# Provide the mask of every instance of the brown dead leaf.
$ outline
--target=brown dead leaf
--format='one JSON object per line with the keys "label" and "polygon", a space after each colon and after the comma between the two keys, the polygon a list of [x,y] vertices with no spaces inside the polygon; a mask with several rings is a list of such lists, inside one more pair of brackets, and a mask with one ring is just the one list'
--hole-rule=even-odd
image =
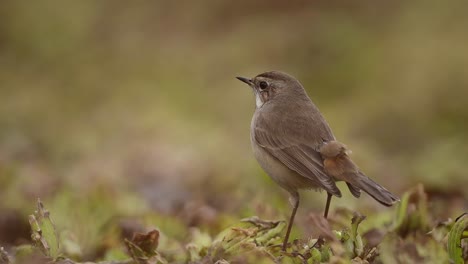
{"label": "brown dead leaf", "polygon": [[247,228],[233,227],[232,230],[236,232],[240,233],[245,236],[250,237],[254,237],[258,230],[256,229],[258,228]]}
{"label": "brown dead leaf", "polygon": [[337,239],[330,226],[327,220],[320,214],[311,213],[310,215],[309,213],[309,220],[310,224],[315,228],[312,231],[314,237],[321,237],[329,241],[337,241]]}
{"label": "brown dead leaf", "polygon": [[131,241],[140,248],[147,253],[151,254],[155,254],[154,253],[157,248],[159,244],[159,237],[160,235],[158,230],[153,230],[145,234],[143,233],[134,233],[133,237]]}
{"label": "brown dead leaf", "polygon": [[385,235],[385,233],[383,230],[376,228],[372,228],[362,235],[362,236],[367,243],[366,246],[370,248],[376,247],[376,246],[380,244],[383,239]]}

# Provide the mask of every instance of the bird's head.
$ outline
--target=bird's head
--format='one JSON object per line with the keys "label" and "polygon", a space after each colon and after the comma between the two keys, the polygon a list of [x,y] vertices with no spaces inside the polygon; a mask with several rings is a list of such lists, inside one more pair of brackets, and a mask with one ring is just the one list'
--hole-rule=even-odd
{"label": "bird's head", "polygon": [[306,94],[304,89],[302,85],[293,77],[283,72],[277,71],[270,71],[258,75],[251,79],[243,77],[235,77],[238,79],[247,84],[252,88],[256,98],[256,107],[260,108],[266,103],[280,97],[290,97],[295,95],[299,95],[301,99]]}

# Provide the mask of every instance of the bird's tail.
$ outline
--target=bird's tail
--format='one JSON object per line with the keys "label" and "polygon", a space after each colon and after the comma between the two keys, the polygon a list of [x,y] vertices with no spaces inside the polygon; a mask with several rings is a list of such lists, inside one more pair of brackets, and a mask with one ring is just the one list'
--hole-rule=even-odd
{"label": "bird's tail", "polygon": [[355,178],[356,180],[352,182],[352,184],[367,193],[377,201],[386,206],[391,206],[400,200],[398,197],[391,193],[386,189],[362,173],[359,173],[359,177]]}

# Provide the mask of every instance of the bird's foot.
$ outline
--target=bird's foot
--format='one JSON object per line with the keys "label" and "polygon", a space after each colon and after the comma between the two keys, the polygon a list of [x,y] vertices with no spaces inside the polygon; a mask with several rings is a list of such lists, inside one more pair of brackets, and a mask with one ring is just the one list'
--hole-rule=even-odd
{"label": "bird's foot", "polygon": [[315,243],[311,246],[311,248],[315,248],[313,247],[319,248],[323,246],[325,242],[324,238],[321,236],[319,236]]}

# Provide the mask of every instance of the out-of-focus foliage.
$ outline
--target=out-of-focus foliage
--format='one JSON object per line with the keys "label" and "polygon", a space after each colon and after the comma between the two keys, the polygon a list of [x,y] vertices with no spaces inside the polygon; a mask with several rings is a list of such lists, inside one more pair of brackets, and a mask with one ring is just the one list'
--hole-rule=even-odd
{"label": "out-of-focus foliage", "polygon": [[[145,233],[134,232],[132,239],[119,239],[119,231],[109,234],[115,242],[112,247],[103,248],[107,261],[102,263],[138,263],[142,264],[161,263],[305,263],[349,263],[350,259],[352,263],[450,263],[448,253],[453,263],[464,263],[463,249],[461,242],[467,235],[463,233],[468,231],[465,214],[459,217],[454,224],[450,221],[440,224],[429,233],[414,224],[412,230],[401,228],[415,219],[418,212],[411,210],[412,205],[423,206],[417,209],[427,210],[427,205],[420,202],[425,198],[423,188],[419,186],[405,194],[393,220],[385,219],[386,227],[376,228],[367,231],[361,236],[360,225],[367,217],[354,213],[350,224],[333,224],[335,231],[328,225],[315,225],[323,233],[318,238],[297,239],[288,244],[286,251],[282,251],[282,233],[286,225],[284,221],[267,221],[254,217],[244,219],[213,237],[197,228],[193,228],[189,231],[191,235],[188,241],[175,241],[159,244],[165,233],[154,229]],[[69,259],[66,253],[67,249],[59,247],[57,239],[59,235],[50,217],[50,212],[44,209],[43,204],[39,201],[34,217],[38,221],[29,221],[35,245],[43,254],[44,263],[67,263],[71,264],[83,259],[84,255],[75,255]],[[22,259],[32,261],[36,258],[34,249],[22,254]],[[1,256],[2,263],[10,263],[10,258],[2,247]],[[332,224],[338,217],[349,218],[349,213],[343,211],[331,218]],[[321,221],[325,218],[311,215],[312,222]],[[424,215],[424,222],[429,222],[429,215]],[[62,253],[58,256],[59,249]],[[19,253],[14,259],[18,259]]]}
{"label": "out-of-focus foliage", "polygon": [[4,249],[2,246],[0,249],[0,263],[3,264],[9,264],[10,262],[10,258],[8,254]]}
{"label": "out-of-focus foliage", "polygon": [[42,250],[45,255],[50,256],[54,260],[59,257],[59,239],[53,223],[50,217],[50,213],[44,209],[43,204],[38,200],[37,209],[33,214],[29,216],[29,221],[31,228],[32,238],[33,242],[37,244],[40,249]]}
{"label": "out-of-focus foliage", "polygon": [[[60,235],[60,252],[73,260],[126,260],[129,256],[122,241],[131,241],[134,232],[143,234],[155,228],[160,232],[158,250],[168,262],[183,262],[189,258],[170,253],[183,251],[195,260],[214,243],[216,236],[242,219],[257,215],[262,219],[287,220],[290,209],[286,196],[260,169],[250,153],[249,125],[254,105],[253,95],[235,76],[250,77],[267,70],[281,70],[292,74],[301,81],[330,124],[337,138],[353,150],[353,158],[368,175],[403,198],[397,212],[381,207],[365,194],[359,200],[346,193],[343,198],[333,200],[330,227],[340,235],[344,226],[349,228],[352,215],[342,207],[366,216],[359,229],[364,247],[368,243],[379,249],[379,260],[395,260],[395,252],[401,252],[399,261],[427,259],[428,254],[448,260],[445,241],[456,217],[468,211],[466,159],[468,155],[468,89],[467,0],[394,1],[266,1],[82,1],[28,1],[5,0],[0,2],[0,245],[18,262],[23,256],[42,256],[41,252],[32,247],[28,217],[38,196],[47,204]],[[327,234],[324,224],[309,212],[321,213],[325,202],[324,193],[304,192],[292,237],[306,240]],[[354,231],[342,233],[349,235],[352,242],[343,243],[346,252],[361,252],[359,240],[352,240]],[[312,259],[327,251],[311,251]],[[382,230],[392,229],[381,242]]]}
{"label": "out-of-focus foliage", "polygon": [[[448,251],[450,258],[453,263],[464,263],[464,256],[462,244],[464,240],[468,238],[468,221],[467,212],[456,219],[455,223],[452,228],[448,236]],[[466,246],[465,249],[466,252]]]}

